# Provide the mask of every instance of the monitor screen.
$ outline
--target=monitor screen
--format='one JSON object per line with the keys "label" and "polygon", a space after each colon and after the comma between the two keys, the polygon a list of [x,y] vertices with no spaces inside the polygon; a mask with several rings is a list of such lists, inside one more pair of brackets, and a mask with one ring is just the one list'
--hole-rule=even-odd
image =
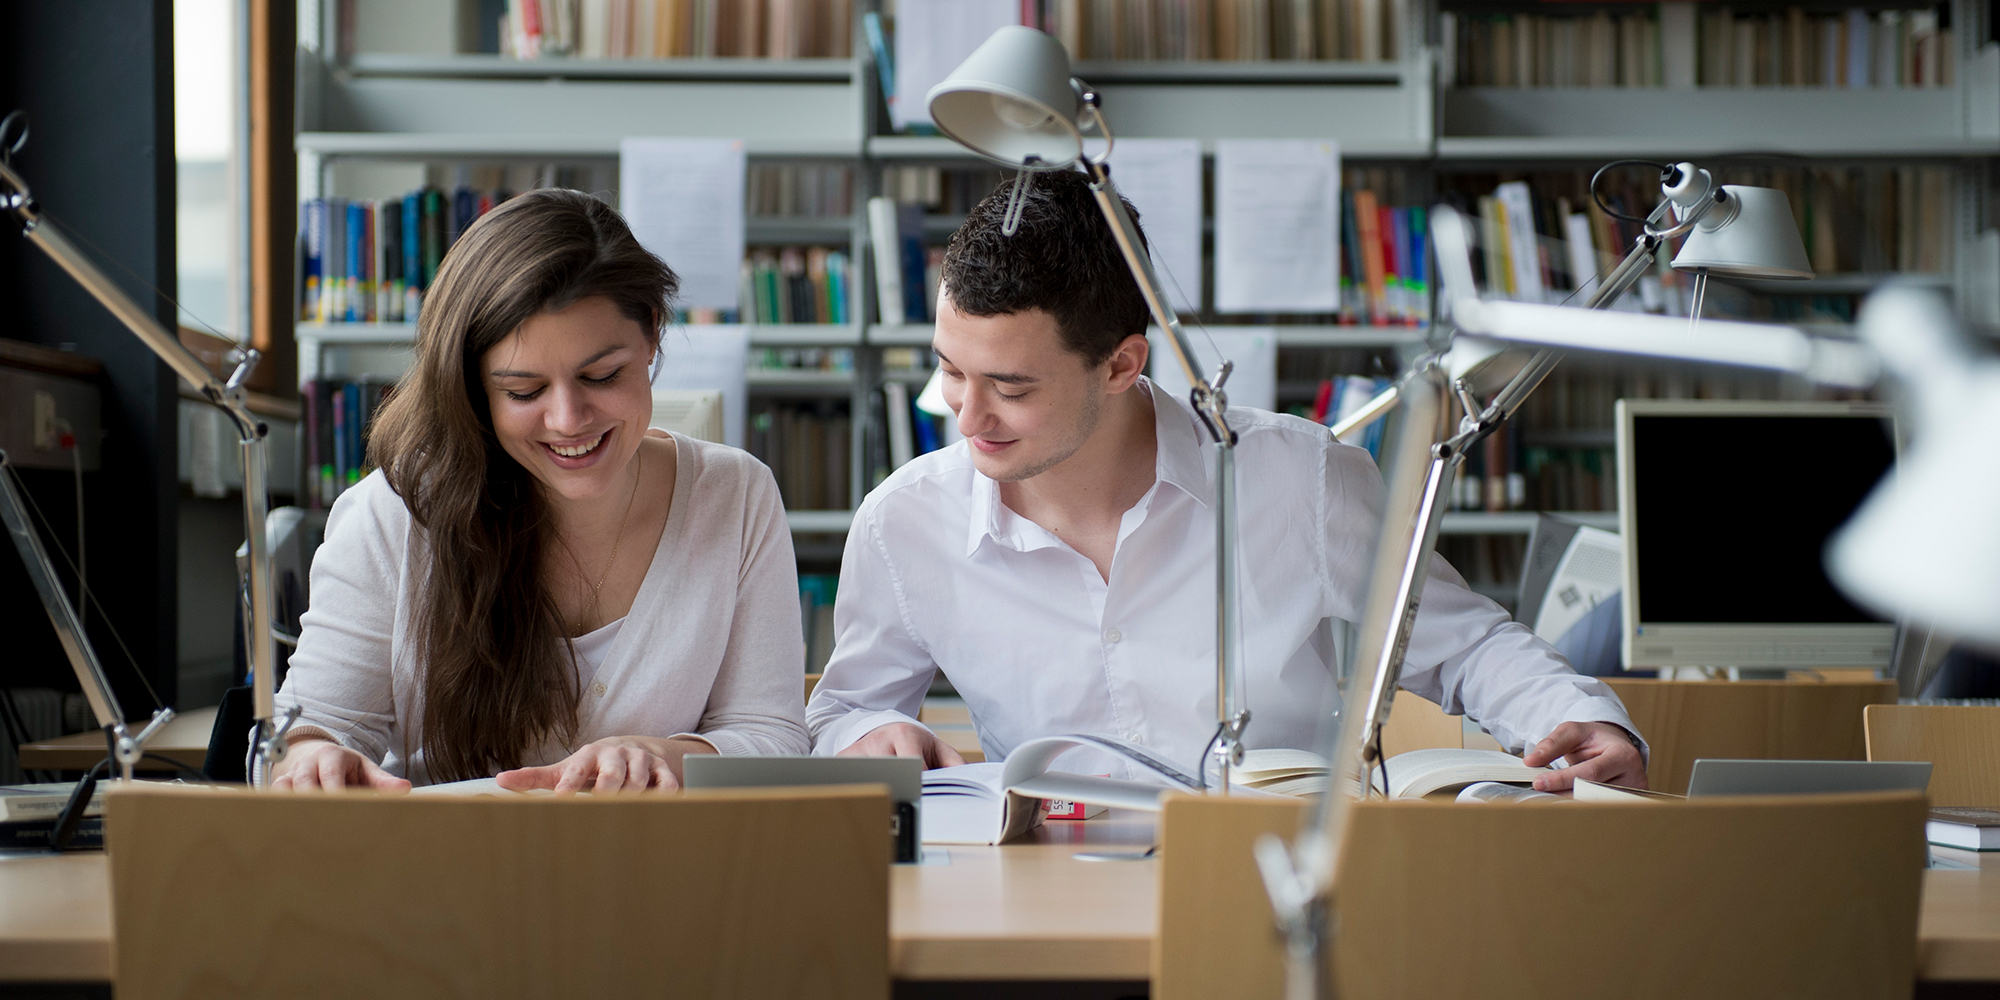
{"label": "monitor screen", "polygon": [[1852,514],[1895,461],[1894,428],[1880,404],[1630,400],[1620,402],[1619,445],[1621,512],[1627,566],[1628,666],[1821,666],[1886,665],[1893,628],[1843,596],[1826,576],[1822,553],[1830,537]]}

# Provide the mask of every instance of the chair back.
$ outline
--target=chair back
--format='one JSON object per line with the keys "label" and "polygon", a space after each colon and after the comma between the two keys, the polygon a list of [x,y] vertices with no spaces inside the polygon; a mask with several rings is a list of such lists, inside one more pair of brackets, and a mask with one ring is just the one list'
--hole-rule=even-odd
{"label": "chair back", "polygon": [[889,800],[880,787],[819,788],[727,790],[606,798],[255,793],[174,789],[116,790],[106,804],[114,925],[114,980],[120,1000],[253,997],[504,998],[640,996],[887,998]]}
{"label": "chair back", "polygon": [[[1924,857],[1922,796],[1898,793],[1563,805],[1368,801],[1357,805],[1341,854],[1331,959],[1335,995],[1372,998],[1715,998],[1788,996],[1909,997],[1915,971],[1918,910]],[[1299,805],[1189,796],[1167,804],[1161,842],[1161,918],[1152,995],[1158,1000],[1221,996],[1276,999],[1283,995],[1283,949],[1249,851],[1259,833],[1295,831],[1303,812]]]}
{"label": "chair back", "polygon": [[1384,754],[1391,757],[1412,750],[1434,748],[1464,748],[1463,717],[1446,715],[1438,704],[1404,690],[1399,690],[1394,693],[1388,717],[1381,730]]}
{"label": "chair back", "polygon": [[1860,760],[1867,756],[1861,716],[1866,705],[1896,702],[1895,681],[1833,682],[1749,681],[1667,681],[1607,678],[1650,748],[1648,782],[1651,789],[1684,795],[1695,759],[1701,758],[1761,759]]}
{"label": "chair back", "polygon": [[1934,806],[2000,808],[2000,706],[1893,705],[1868,705],[1864,717],[1868,760],[1927,761],[1933,764],[1928,799]]}

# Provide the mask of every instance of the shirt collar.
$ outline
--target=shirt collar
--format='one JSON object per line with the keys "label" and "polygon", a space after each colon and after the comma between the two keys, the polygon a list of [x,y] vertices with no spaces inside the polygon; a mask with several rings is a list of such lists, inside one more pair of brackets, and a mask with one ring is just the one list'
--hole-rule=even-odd
{"label": "shirt collar", "polygon": [[[1173,486],[1203,506],[1208,506],[1211,487],[1196,425],[1197,418],[1185,403],[1157,390],[1154,383],[1142,376],[1137,386],[1153,402],[1156,444],[1156,482]],[[1056,545],[1059,541],[1050,533],[1008,509],[1000,500],[997,482],[978,472],[975,466],[965,553],[969,558],[986,538],[1023,552]],[[1140,504],[1145,504],[1158,493],[1156,488]]]}

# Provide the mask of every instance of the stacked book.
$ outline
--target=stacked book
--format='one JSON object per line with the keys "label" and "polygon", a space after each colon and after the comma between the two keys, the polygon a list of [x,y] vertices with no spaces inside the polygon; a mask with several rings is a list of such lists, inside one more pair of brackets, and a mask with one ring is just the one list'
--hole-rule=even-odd
{"label": "stacked book", "polygon": [[852,54],[852,0],[506,0],[499,36],[503,55],[524,59],[562,57],[597,59],[649,59],[739,57],[768,58],[849,58]]}
{"label": "stacked book", "polygon": [[1792,6],[1779,11],[1737,12],[1725,7],[1671,3],[1620,4],[1618,13],[1603,9],[1577,14],[1487,13],[1468,8],[1441,14],[1441,39],[1452,58],[1445,64],[1445,85],[1511,87],[1690,87],[1936,88],[1954,84],[1953,34],[1947,6],[1881,10],[1853,8],[1835,13]]}
{"label": "stacked book", "polygon": [[853,302],[853,268],[849,256],[843,251],[821,247],[809,248],[789,247],[778,250],[753,249],[740,267],[740,314],[743,322],[766,324],[797,323],[845,324],[858,321]]}

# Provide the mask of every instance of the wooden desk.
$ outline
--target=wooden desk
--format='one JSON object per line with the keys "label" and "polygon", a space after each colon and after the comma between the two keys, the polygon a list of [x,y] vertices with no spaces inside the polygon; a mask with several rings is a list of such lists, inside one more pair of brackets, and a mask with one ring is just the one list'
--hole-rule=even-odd
{"label": "wooden desk", "polygon": [[[1149,820],[1099,820],[1078,824],[1049,824],[1030,842],[998,848],[949,847],[949,866],[896,866],[891,879],[891,972],[898,980],[1147,980],[1157,905],[1157,867],[1151,862],[1081,862],[1070,856],[1081,849],[1142,849],[1152,841]],[[101,852],[62,856],[0,857],[0,979],[24,982],[105,982],[110,978],[110,910],[106,858]],[[1919,931],[1919,977],[1931,981],[2000,981],[2000,878],[1993,873],[1933,870],[1926,873]]]}
{"label": "wooden desk", "polygon": [[[18,748],[20,766],[25,769],[84,771],[94,766],[106,756],[105,739],[100,729],[87,732],[21,744]],[[146,744],[145,751],[169,758],[197,771],[203,768],[218,707],[211,706],[180,713]],[[151,771],[170,770],[164,764],[143,760],[136,769]]]}

